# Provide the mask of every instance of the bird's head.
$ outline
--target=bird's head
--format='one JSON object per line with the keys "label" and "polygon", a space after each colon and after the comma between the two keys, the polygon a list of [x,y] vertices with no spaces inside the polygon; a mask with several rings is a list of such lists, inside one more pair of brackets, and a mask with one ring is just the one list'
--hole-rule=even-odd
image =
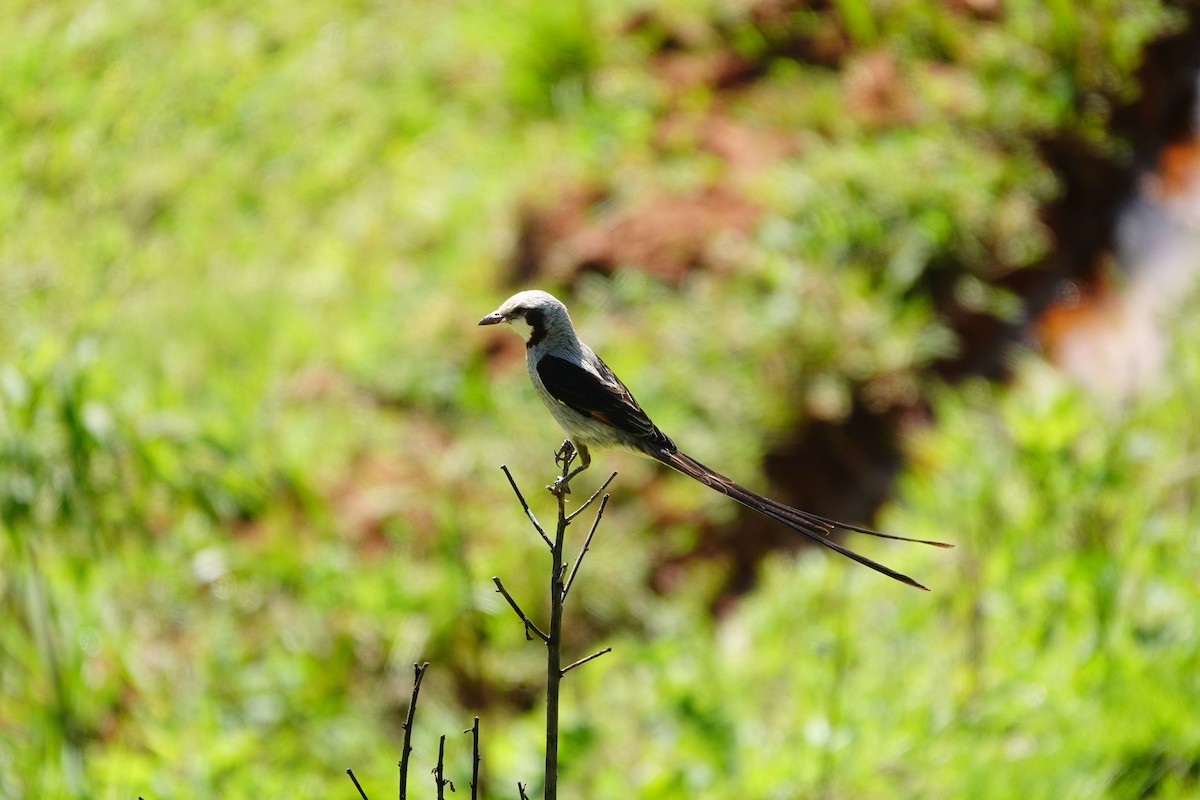
{"label": "bird's head", "polygon": [[560,331],[574,331],[565,305],[548,293],[540,290],[529,290],[520,292],[507,299],[499,308],[479,321],[478,325],[492,325],[508,322],[525,340],[528,348],[538,344],[549,335],[553,335]]}

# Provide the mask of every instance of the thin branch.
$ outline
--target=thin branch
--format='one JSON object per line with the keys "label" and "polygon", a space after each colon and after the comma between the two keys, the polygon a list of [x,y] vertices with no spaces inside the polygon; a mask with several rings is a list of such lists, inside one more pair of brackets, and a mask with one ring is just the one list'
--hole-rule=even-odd
{"label": "thin branch", "polygon": [[421,682],[430,662],[425,662],[421,664],[413,664],[415,676],[410,704],[407,713],[406,720],[403,726],[404,734],[402,755],[399,764],[399,800],[405,800],[407,792],[407,780],[409,755],[412,749],[411,744],[411,733]]}
{"label": "thin branch", "polygon": [[542,539],[550,548],[554,545],[534,515],[514,480],[506,465],[500,467],[505,474],[512,488],[520,502],[527,516]]}
{"label": "thin branch", "polygon": [[[345,770],[350,777],[363,800],[368,800],[367,796],[358,781],[351,769]],[[139,796],[138,800],[143,800]]]}
{"label": "thin branch", "polygon": [[472,728],[463,731],[465,733],[472,733],[473,743],[472,742],[473,760],[472,777],[470,782],[471,796],[471,800],[476,800],[478,792],[480,756],[479,751],[479,717],[475,716]]}
{"label": "thin branch", "polygon": [[449,785],[451,793],[455,791],[454,783],[444,777],[444,759],[445,735],[441,735],[439,745],[439,749],[437,762],[433,772],[437,789],[437,796],[438,800],[444,800],[444,786]]}
{"label": "thin branch", "polygon": [[529,634],[531,630],[544,642],[548,642],[548,638],[547,634],[540,630],[524,613],[502,584],[498,576],[494,576],[493,581],[497,587],[497,591],[501,593],[515,613],[525,626],[526,639],[531,640]]}
{"label": "thin branch", "polygon": [[551,552],[550,584],[549,589],[550,611],[547,642],[546,727],[545,771],[544,775],[543,800],[557,800],[560,699],[563,602],[563,589],[567,566],[563,556],[565,535],[568,524],[566,509],[567,482],[570,475],[570,465],[575,453],[567,450],[567,442],[561,451],[567,455],[555,461],[562,466],[562,480],[555,483],[556,488],[562,487],[557,493],[557,520],[555,537]]}
{"label": "thin branch", "polygon": [[612,647],[607,647],[595,653],[577,661],[561,669],[560,674],[564,675],[571,670],[612,651]]}
{"label": "thin branch", "polygon": [[614,471],[602,485],[578,508],[573,512],[567,515],[566,519],[568,523],[590,506],[595,500],[608,486],[615,478],[618,473]]}
{"label": "thin branch", "polygon": [[[555,455],[556,464],[561,467],[561,475],[550,488],[557,498],[557,522],[553,539],[538,524],[508,469],[502,467],[515,494],[550,550],[550,611],[548,627],[544,632],[532,622],[506,590],[498,577],[493,578],[494,583],[525,627],[527,640],[532,630],[547,646],[546,730],[545,769],[543,795],[544,800],[557,800],[560,700],[560,686],[563,676],[569,671],[611,651],[607,648],[562,668],[563,606],[569,589],[579,571],[584,554],[588,551],[609,499],[606,489],[617,476],[615,472],[577,509],[568,515],[566,507],[566,497],[569,492],[569,480],[582,469],[571,470],[571,465],[577,454],[568,439]],[[584,544],[573,565],[564,556],[565,533],[572,519],[595,502],[598,498],[602,498]],[[528,800],[524,785],[518,782],[518,789],[521,800]]]}
{"label": "thin branch", "polygon": [[585,539],[583,546],[576,559],[569,575],[563,587],[562,594],[562,598],[564,602],[570,590],[584,556],[588,551],[593,538],[601,519],[610,496],[605,494],[601,502],[592,525]]}

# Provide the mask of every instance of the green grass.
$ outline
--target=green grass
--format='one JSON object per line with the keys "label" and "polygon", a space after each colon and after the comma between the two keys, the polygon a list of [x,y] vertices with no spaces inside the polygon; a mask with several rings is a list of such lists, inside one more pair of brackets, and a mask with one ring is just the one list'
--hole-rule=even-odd
{"label": "green grass", "polygon": [[[788,138],[789,156],[737,186],[765,209],[755,233],[722,242],[722,265],[667,286],[626,265],[612,277],[585,276],[568,295],[578,325],[666,429],[700,459],[761,487],[762,455],[812,417],[839,420],[854,393],[901,405],[918,393],[935,397],[935,427],[917,435],[884,527],[959,542],[951,555],[880,544],[867,550],[935,587],[926,597],[814,551],[772,556],[755,591],[718,621],[707,610],[729,567],[721,558],[686,562],[663,593],[649,588],[655,569],[692,549],[700,528],[733,519],[730,503],[619,455],[602,460],[622,473],[568,615],[569,653],[616,648],[567,680],[563,791],[574,796],[1186,796],[1197,787],[1197,671],[1196,434],[1188,423],[1200,373],[1194,325],[1185,319],[1167,380],[1128,407],[1106,408],[1028,358],[1011,388],[931,386],[924,368],[956,347],[926,292],[932,270],[951,270],[983,308],[1004,316],[1015,307],[987,281],[1035,262],[1053,246],[1037,215],[1058,188],[1036,145],[1055,136],[1121,157],[1105,126],[1147,39],[1172,27],[1160,3],[1013,3],[998,23],[947,11],[944,3],[844,3],[791,17],[788,30],[849,41],[843,69],[769,58],[763,79],[723,98],[702,86],[676,97],[654,71],[652,49],[665,30],[701,57],[731,41],[749,59],[771,52],[775,31],[730,3],[669,2],[631,33],[642,4],[286,4],[23,3],[0,12],[8,37],[0,56],[0,606],[0,798],[326,796],[353,791],[343,771],[351,766],[374,798],[392,790],[413,661],[429,660],[411,773],[420,782],[444,731],[461,794],[470,750],[459,732],[480,712],[490,797],[539,775],[539,647],[527,644],[489,579],[498,573],[532,614],[541,582],[527,568],[540,551],[497,466],[508,463],[542,515],[557,432],[527,386],[517,347],[489,360],[490,335],[473,324],[503,299],[519,204],[587,180],[609,187],[618,205],[734,179],[720,161],[686,140],[664,146],[655,126],[667,114],[721,113]],[[909,95],[905,113],[855,113],[845,73],[868,52],[889,58]]]}

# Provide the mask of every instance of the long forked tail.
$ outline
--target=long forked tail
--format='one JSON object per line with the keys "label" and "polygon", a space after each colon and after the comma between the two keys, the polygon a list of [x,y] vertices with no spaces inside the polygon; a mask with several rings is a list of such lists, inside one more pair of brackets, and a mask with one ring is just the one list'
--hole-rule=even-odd
{"label": "long forked tail", "polygon": [[855,552],[828,538],[829,534],[839,529],[890,539],[920,543],[940,547],[953,547],[951,544],[929,540],[911,539],[842,523],[799,510],[753,492],[709,468],[680,451],[648,453],[663,463],[756,511],[865,566],[903,583],[925,591],[930,590],[912,578]]}

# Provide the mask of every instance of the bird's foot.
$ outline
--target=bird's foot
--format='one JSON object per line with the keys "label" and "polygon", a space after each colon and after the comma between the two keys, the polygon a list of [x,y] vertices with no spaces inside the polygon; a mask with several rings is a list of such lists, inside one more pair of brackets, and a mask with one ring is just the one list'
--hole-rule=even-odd
{"label": "bird's foot", "polygon": [[577,451],[570,439],[566,439],[555,454],[555,458],[556,464],[564,467],[574,459]]}
{"label": "bird's foot", "polygon": [[568,481],[561,476],[555,479],[555,482],[551,485],[546,486],[547,490],[553,495],[557,497],[563,495],[569,495],[571,492]]}

